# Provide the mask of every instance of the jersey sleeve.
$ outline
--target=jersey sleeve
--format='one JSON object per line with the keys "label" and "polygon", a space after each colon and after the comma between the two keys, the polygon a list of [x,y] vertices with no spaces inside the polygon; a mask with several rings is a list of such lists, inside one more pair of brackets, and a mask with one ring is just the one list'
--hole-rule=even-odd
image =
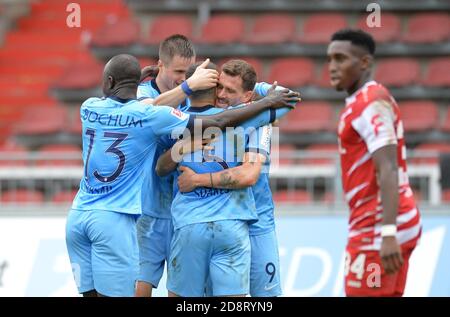
{"label": "jersey sleeve", "polygon": [[361,115],[352,121],[352,126],[358,133],[365,142],[370,153],[372,153],[381,148],[388,145],[397,144],[396,132],[394,127],[395,115],[392,106],[386,101],[380,99],[372,102],[362,111]]}
{"label": "jersey sleeve", "polygon": [[159,94],[151,85],[151,82],[149,81],[147,82],[142,83],[138,86],[137,93],[137,99],[141,100],[145,98],[152,98],[152,99],[156,98]]}
{"label": "jersey sleeve", "polygon": [[157,107],[149,107],[149,111],[153,112],[151,118],[150,122],[150,126],[156,136],[171,135],[173,136],[182,134],[185,129],[193,125],[194,115],[190,115],[182,112],[178,109],[166,106],[159,106]]}
{"label": "jersey sleeve", "polygon": [[267,124],[266,126],[260,127],[250,133],[248,143],[246,147],[246,152],[252,152],[259,153],[265,155],[268,160],[270,153],[271,140],[272,132],[272,126]]}

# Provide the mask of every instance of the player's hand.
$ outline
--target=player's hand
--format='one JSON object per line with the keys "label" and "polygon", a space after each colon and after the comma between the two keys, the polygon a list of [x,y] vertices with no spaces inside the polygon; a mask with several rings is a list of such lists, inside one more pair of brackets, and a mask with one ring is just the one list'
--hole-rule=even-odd
{"label": "player's hand", "polygon": [[296,103],[301,102],[300,93],[292,91],[288,89],[276,90],[277,83],[276,80],[268,91],[266,97],[270,101],[271,107],[275,109],[285,107],[291,108],[295,108]]}
{"label": "player's hand", "polygon": [[140,82],[141,82],[148,77],[154,78],[158,75],[159,71],[159,69],[157,65],[151,65],[144,67],[141,71],[141,75]]}
{"label": "player's hand", "polygon": [[394,274],[399,271],[399,270],[403,264],[403,259],[401,249],[399,245],[395,236],[387,236],[382,238],[382,243],[380,251],[380,256],[382,264],[384,269],[387,274]]}
{"label": "player's hand", "polygon": [[187,78],[187,83],[191,90],[195,91],[198,90],[202,90],[214,87],[216,87],[218,82],[219,77],[219,73],[215,70],[204,68],[211,62],[208,57],[202,64],[198,66],[192,76],[188,80]]}
{"label": "player's hand", "polygon": [[185,166],[181,166],[179,169],[180,172],[183,172],[179,175],[178,180],[178,185],[180,192],[190,192],[194,190],[197,186],[194,180],[195,180],[195,176],[197,175],[193,170]]}
{"label": "player's hand", "polygon": [[201,150],[211,150],[214,148],[208,144],[212,143],[212,138],[204,138],[206,139],[198,138],[188,138],[177,141],[172,148],[172,160],[175,162],[180,162],[184,155],[192,153]]}

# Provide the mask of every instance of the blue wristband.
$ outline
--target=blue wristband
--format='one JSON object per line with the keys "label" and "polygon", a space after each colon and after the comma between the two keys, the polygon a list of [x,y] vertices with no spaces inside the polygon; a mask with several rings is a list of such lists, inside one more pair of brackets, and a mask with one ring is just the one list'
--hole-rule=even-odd
{"label": "blue wristband", "polygon": [[181,84],[181,88],[186,95],[189,96],[193,93],[193,92],[190,88],[187,83],[187,81],[185,81]]}

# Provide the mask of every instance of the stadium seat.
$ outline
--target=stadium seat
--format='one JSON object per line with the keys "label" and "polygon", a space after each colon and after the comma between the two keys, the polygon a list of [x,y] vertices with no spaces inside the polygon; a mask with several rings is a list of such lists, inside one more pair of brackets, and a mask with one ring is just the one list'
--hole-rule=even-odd
{"label": "stadium seat", "polygon": [[4,192],[0,196],[0,201],[3,203],[39,203],[39,204],[44,202],[44,196],[41,192],[32,190],[23,189],[19,189],[17,190],[9,190]]}
{"label": "stadium seat", "polygon": [[200,37],[196,38],[196,42],[207,44],[229,44],[239,42],[242,38],[245,32],[245,27],[243,19],[241,17],[234,15],[217,15],[212,17],[202,26]]}
{"label": "stadium seat", "polygon": [[271,83],[278,80],[278,84],[290,88],[294,88],[305,85],[310,84],[314,82],[314,63],[310,59],[302,58],[281,58],[273,61],[271,65],[270,71],[268,77],[268,82]]}
{"label": "stadium seat", "polygon": [[251,44],[275,44],[287,42],[291,42],[294,38],[296,27],[296,22],[294,16],[283,14],[272,14],[270,15],[263,15],[256,18],[250,32],[245,39],[245,42]]}
{"label": "stadium seat", "polygon": [[27,156],[25,155],[29,152],[24,147],[19,145],[12,142],[6,142],[6,143],[0,146],[0,154],[5,160],[4,159],[0,160],[0,167],[24,166],[26,166],[27,162],[25,158],[24,159],[16,158],[12,159],[11,156],[12,155]]}
{"label": "stadium seat", "polygon": [[250,57],[229,57],[231,58],[226,58],[219,60],[218,65],[219,69],[220,68],[224,65],[223,64],[230,60],[234,59],[238,59],[243,60],[251,64],[255,70],[255,71],[257,75],[257,82],[264,81],[265,75],[264,77],[263,65],[261,61],[259,59]]}
{"label": "stadium seat", "polygon": [[431,60],[426,70],[425,75],[421,83],[425,86],[446,87],[450,87],[450,58],[442,58]]}
{"label": "stadium seat", "polygon": [[273,195],[273,200],[277,203],[310,203],[312,202],[312,198],[309,192],[304,190],[296,190],[290,191],[285,190],[281,191],[276,191]]}
{"label": "stadium seat", "polygon": [[111,23],[108,23],[96,32],[94,34],[92,38],[91,45],[101,47],[118,46],[125,46],[133,44],[138,40],[140,32],[140,27],[139,23],[131,20],[124,19],[119,21]]}
{"label": "stadium seat", "polygon": [[386,59],[379,62],[376,68],[375,75],[375,79],[383,85],[388,86],[400,87],[415,84],[420,81],[420,67],[417,61],[411,58],[394,58],[390,59]]}
{"label": "stadium seat", "polygon": [[[38,166],[82,166],[82,154],[81,149],[77,146],[69,144],[55,144],[53,145],[46,145],[40,148],[38,152],[41,155],[45,155],[49,157],[49,159],[42,160],[38,161]],[[62,156],[66,155],[70,157],[66,159],[62,157],[52,158],[54,156],[58,156],[58,155]]]}
{"label": "stadium seat", "polygon": [[18,134],[27,135],[42,134],[57,133],[63,130],[65,126],[65,122],[67,117],[67,110],[63,107],[32,107],[26,111],[18,124],[17,124],[15,132]]}
{"label": "stadium seat", "polygon": [[91,61],[76,62],[71,64],[65,69],[63,73],[55,82],[53,86],[54,88],[65,89],[83,89],[94,88],[100,86],[102,78],[103,69],[103,65],[95,60],[92,59]]}
{"label": "stadium seat", "polygon": [[191,18],[185,15],[165,15],[156,17],[151,24],[149,30],[148,35],[143,41],[144,44],[157,45],[165,39],[171,35],[176,34],[180,34],[184,35],[189,38],[192,38],[193,28]]}
{"label": "stadium seat", "polygon": [[289,113],[287,116],[280,120],[280,131],[284,133],[291,133],[314,132],[330,130],[331,124],[329,123],[334,122],[333,108],[328,102],[304,102]]}
{"label": "stadium seat", "polygon": [[401,116],[404,126],[405,132],[424,132],[428,130],[431,130],[438,126],[438,109],[435,103],[431,101],[407,101],[399,104],[400,108]]}
{"label": "stadium seat", "polygon": [[396,41],[400,38],[401,34],[401,21],[397,15],[383,12],[381,16],[381,27],[369,27],[367,24],[367,14],[360,17],[357,23],[357,27],[371,34],[374,38],[377,43],[381,43],[392,42]]}
{"label": "stadium seat", "polygon": [[[321,165],[336,164],[337,161],[332,157],[338,157],[339,151],[338,153],[338,148],[337,144],[313,144],[305,147],[305,152],[309,157],[302,159],[300,163],[302,164]],[[327,157],[330,156],[330,158]]]}
{"label": "stadium seat", "polygon": [[77,190],[73,190],[71,191],[62,191],[57,193],[52,197],[51,201],[54,203],[67,203],[72,202],[76,195],[78,191]]}
{"label": "stadium seat", "polygon": [[414,148],[414,153],[419,152],[418,155],[419,155],[421,151],[433,153],[437,155],[434,156],[412,157],[410,162],[416,164],[439,164],[439,158],[441,153],[450,153],[450,143],[423,143]]}
{"label": "stadium seat", "polygon": [[441,125],[440,130],[444,131],[445,132],[450,133],[450,105],[447,106],[447,111],[444,119]]}
{"label": "stadium seat", "polygon": [[303,25],[303,31],[301,35],[298,39],[301,43],[312,44],[325,44],[329,42],[331,37],[333,33],[348,26],[347,20],[344,15],[338,14],[318,14],[307,16]]}
{"label": "stadium seat", "polygon": [[317,79],[316,77],[315,84],[318,85],[319,87],[326,88],[331,88],[330,79],[329,69],[328,71],[329,64],[328,63],[324,63],[321,67]]}
{"label": "stadium seat", "polygon": [[278,164],[281,165],[293,165],[295,161],[295,157],[294,156],[296,151],[296,147],[294,145],[288,144],[283,144],[276,146],[272,145],[271,152],[271,157],[272,163],[277,163],[276,160],[278,157]]}
{"label": "stadium seat", "polygon": [[439,42],[448,41],[450,37],[450,18],[448,14],[444,13],[423,13],[410,17],[407,26],[406,31],[403,37],[403,40],[408,43],[435,43]]}
{"label": "stadium seat", "polygon": [[442,191],[442,201],[447,202],[445,203],[450,203],[450,189],[446,189]]}

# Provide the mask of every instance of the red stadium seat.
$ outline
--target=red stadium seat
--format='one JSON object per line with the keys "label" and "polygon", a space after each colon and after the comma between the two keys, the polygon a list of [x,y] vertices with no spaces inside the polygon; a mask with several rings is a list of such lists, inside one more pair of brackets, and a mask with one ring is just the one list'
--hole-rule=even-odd
{"label": "red stadium seat", "polygon": [[66,159],[62,158],[51,158],[44,160],[39,161],[37,165],[40,166],[82,166],[82,154],[81,149],[77,146],[69,144],[55,144],[53,145],[48,145],[44,146],[39,150],[39,154],[44,155],[51,157],[57,155],[67,155],[71,158]]}
{"label": "red stadium seat", "polygon": [[294,155],[296,151],[296,147],[292,145],[288,144],[282,144],[278,146],[272,146],[271,153],[272,163],[276,163],[274,159],[278,158],[278,164],[281,165],[293,165],[295,161]]}
{"label": "red stadium seat", "polygon": [[446,132],[450,132],[450,105],[448,105],[447,108],[448,109],[443,122],[440,128],[442,131]]}
{"label": "red stadium seat", "polygon": [[450,189],[445,189],[447,190],[443,190],[442,193],[442,201],[447,202],[445,203],[450,203]]}
{"label": "red stadium seat", "polygon": [[71,64],[65,69],[63,74],[60,77],[54,84],[53,87],[63,89],[83,89],[94,88],[100,86],[102,78],[103,69],[103,65],[95,60],[92,60],[88,62],[76,62]]}
{"label": "red stadium seat", "polygon": [[268,78],[268,82],[273,83],[271,82],[277,81],[281,85],[289,88],[293,88],[313,83],[314,79],[314,63],[310,59],[302,58],[281,58],[273,61],[269,74]]}
{"label": "red stadium seat", "polygon": [[398,16],[393,14],[387,13],[384,12],[381,16],[381,27],[369,27],[366,20],[368,16],[366,15],[361,16],[357,23],[357,27],[371,34],[374,38],[376,42],[381,43],[392,42],[396,41],[400,38],[401,32],[401,22]]}
{"label": "red stadium seat", "polygon": [[238,42],[239,43],[245,32],[245,27],[243,19],[241,17],[233,15],[217,15],[212,17],[203,26],[201,30],[201,36],[197,38],[197,42],[201,43],[210,44],[226,44]]}
{"label": "red stadium seat", "polygon": [[404,41],[410,43],[434,43],[438,42],[447,41],[450,37],[450,18],[448,14],[442,13],[424,13],[413,16],[409,19],[406,31],[403,38]]}
{"label": "red stadium seat", "polygon": [[414,147],[414,152],[419,152],[421,151],[434,153],[437,155],[433,156],[427,156],[419,157],[421,156],[411,158],[410,162],[416,164],[438,164],[439,162],[439,157],[441,153],[450,153],[450,143],[425,143],[418,145],[415,149]]}
{"label": "red stadium seat", "polygon": [[18,124],[16,128],[16,133],[25,135],[42,134],[57,133],[63,131],[65,127],[65,123],[67,116],[67,110],[63,107],[58,107],[34,107],[27,110],[24,114],[21,120]]}
{"label": "red stadium seat", "polygon": [[257,75],[257,81],[264,81],[264,75],[262,62],[259,59],[250,57],[233,57],[229,58],[221,59],[218,63],[218,67],[220,68],[228,61],[234,59],[238,59],[243,60],[247,62],[253,66]]}
{"label": "red stadium seat", "polygon": [[[301,163],[304,164],[320,165],[335,164],[336,160],[331,156],[335,156],[339,153],[337,144],[312,144],[305,149],[305,153],[312,156],[301,160]],[[330,156],[330,158],[326,157],[321,157],[320,153],[327,156]],[[315,155],[318,157],[313,157]]]}
{"label": "red stadium seat", "polygon": [[263,15],[256,18],[251,31],[246,38],[244,42],[251,44],[274,44],[288,42],[292,41],[294,38],[296,27],[296,22],[294,17],[290,15],[282,14],[273,14],[269,15]]}
{"label": "red stadium seat", "polygon": [[149,31],[148,37],[142,41],[146,44],[157,45],[161,42],[166,38],[174,34],[181,34],[191,39],[193,31],[193,27],[191,18],[185,15],[165,15],[156,17],[151,24]]}
{"label": "red stadium seat", "polygon": [[387,59],[380,61],[376,68],[375,75],[375,79],[382,84],[386,86],[393,86],[398,87],[405,86],[418,83],[420,80],[420,67],[417,61],[413,59],[409,58],[393,58],[391,59]]}
{"label": "red stadium seat", "polygon": [[72,190],[74,191],[62,191],[54,195],[51,200],[54,203],[67,203],[72,202],[76,195],[78,191],[76,190]]}
{"label": "red stadium seat", "polygon": [[400,108],[401,116],[404,126],[406,132],[424,132],[428,130],[433,129],[438,125],[438,109],[435,103],[431,101],[409,101],[400,103]]}
{"label": "red stadium seat", "polygon": [[429,64],[424,77],[421,83],[426,86],[446,87],[450,87],[450,58],[441,58],[432,60]]}
{"label": "red stadium seat", "polygon": [[316,79],[315,84],[323,88],[331,88],[330,79],[329,69],[328,71],[329,64],[328,63],[324,63],[320,68],[319,77]]}
{"label": "red stadium seat", "polygon": [[313,132],[330,130],[330,122],[334,122],[334,111],[332,106],[326,102],[306,102],[301,104],[293,110],[284,118],[280,120],[280,131],[286,133],[292,133]]}
{"label": "red stadium seat", "polygon": [[25,148],[17,144],[10,142],[8,142],[0,146],[0,155],[5,156],[6,156],[7,160],[0,160],[0,167],[23,166],[27,166],[26,159],[14,158],[16,159],[11,159],[11,155],[25,156],[28,152]]}
{"label": "red stadium seat", "polygon": [[140,27],[139,23],[134,21],[124,19],[113,23],[108,23],[96,32],[94,34],[92,38],[91,44],[95,46],[103,47],[114,46],[125,46],[130,45],[134,43],[138,40],[140,31]]}
{"label": "red stadium seat", "polygon": [[3,203],[43,203],[44,201],[44,196],[41,192],[32,190],[20,189],[16,190],[11,190],[3,192],[4,193],[0,195],[0,201]]}
{"label": "red stadium seat", "polygon": [[278,191],[273,194],[273,198],[276,203],[308,203],[312,202],[312,198],[309,192],[304,190],[297,190],[289,191],[285,190],[287,191]]}
{"label": "red stadium seat", "polygon": [[329,42],[331,37],[333,33],[340,29],[346,28],[348,25],[346,18],[340,14],[319,14],[308,16],[304,22],[302,35],[298,39],[300,42],[310,44],[324,44]]}

